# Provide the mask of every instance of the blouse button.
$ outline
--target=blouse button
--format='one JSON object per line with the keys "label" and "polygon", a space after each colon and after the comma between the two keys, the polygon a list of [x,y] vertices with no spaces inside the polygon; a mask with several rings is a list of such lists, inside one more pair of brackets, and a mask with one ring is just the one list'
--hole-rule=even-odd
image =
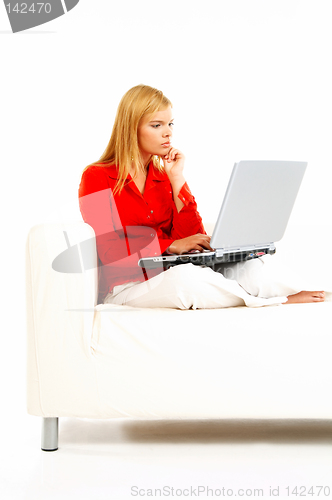
{"label": "blouse button", "polygon": [[151,210],[151,213],[153,213],[153,210]]}

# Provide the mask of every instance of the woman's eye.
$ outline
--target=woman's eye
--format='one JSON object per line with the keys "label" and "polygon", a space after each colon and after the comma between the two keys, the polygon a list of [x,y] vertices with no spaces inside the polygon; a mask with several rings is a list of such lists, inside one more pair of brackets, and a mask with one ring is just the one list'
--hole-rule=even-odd
{"label": "woman's eye", "polygon": [[[155,124],[151,125],[153,128],[158,128],[162,125],[160,124]],[[171,122],[167,125],[172,126],[174,126],[174,124],[175,123]]]}

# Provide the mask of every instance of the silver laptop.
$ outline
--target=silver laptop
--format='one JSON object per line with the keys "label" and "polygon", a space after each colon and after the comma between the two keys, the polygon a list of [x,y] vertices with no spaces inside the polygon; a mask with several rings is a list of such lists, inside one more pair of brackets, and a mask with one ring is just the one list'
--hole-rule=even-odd
{"label": "silver laptop", "polygon": [[210,245],[215,251],[194,252],[178,255],[179,254],[163,255],[140,259],[138,263],[142,268],[151,269],[161,267],[168,268],[174,265],[188,263],[213,267],[218,264],[243,261],[275,253],[275,243],[283,237],[298,192],[307,166],[307,162],[285,161],[241,161],[234,165],[233,169],[211,240]]}

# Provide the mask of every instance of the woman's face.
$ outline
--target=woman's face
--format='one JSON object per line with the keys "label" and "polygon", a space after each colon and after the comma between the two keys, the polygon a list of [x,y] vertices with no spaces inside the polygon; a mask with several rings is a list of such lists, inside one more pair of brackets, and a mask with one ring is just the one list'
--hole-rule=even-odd
{"label": "woman's face", "polygon": [[171,147],[171,142],[173,122],[172,113],[172,108],[168,107],[167,109],[155,113],[147,115],[142,118],[138,127],[138,143],[140,151],[144,160],[148,161],[151,155],[165,156]]}

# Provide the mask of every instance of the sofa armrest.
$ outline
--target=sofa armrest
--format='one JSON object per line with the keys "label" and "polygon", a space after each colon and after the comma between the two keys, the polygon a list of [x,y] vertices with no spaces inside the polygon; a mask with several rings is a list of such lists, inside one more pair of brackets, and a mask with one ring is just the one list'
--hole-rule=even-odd
{"label": "sofa armrest", "polygon": [[[27,367],[27,400],[29,413],[48,416],[43,410],[43,404],[40,394],[48,394],[47,385],[50,380],[53,384],[56,373],[61,379],[61,367],[67,364],[75,371],[75,363],[91,357],[91,339],[93,328],[94,309],[97,299],[98,278],[97,259],[93,229],[82,221],[75,223],[64,223],[42,224],[33,227],[29,232],[26,248],[26,279],[28,352]],[[78,268],[61,272],[54,269],[54,262],[59,255],[68,250],[68,245],[72,249],[76,246],[76,255],[80,261],[75,263],[82,269],[78,273]],[[79,243],[89,240],[89,269],[84,270],[81,251]]]}

